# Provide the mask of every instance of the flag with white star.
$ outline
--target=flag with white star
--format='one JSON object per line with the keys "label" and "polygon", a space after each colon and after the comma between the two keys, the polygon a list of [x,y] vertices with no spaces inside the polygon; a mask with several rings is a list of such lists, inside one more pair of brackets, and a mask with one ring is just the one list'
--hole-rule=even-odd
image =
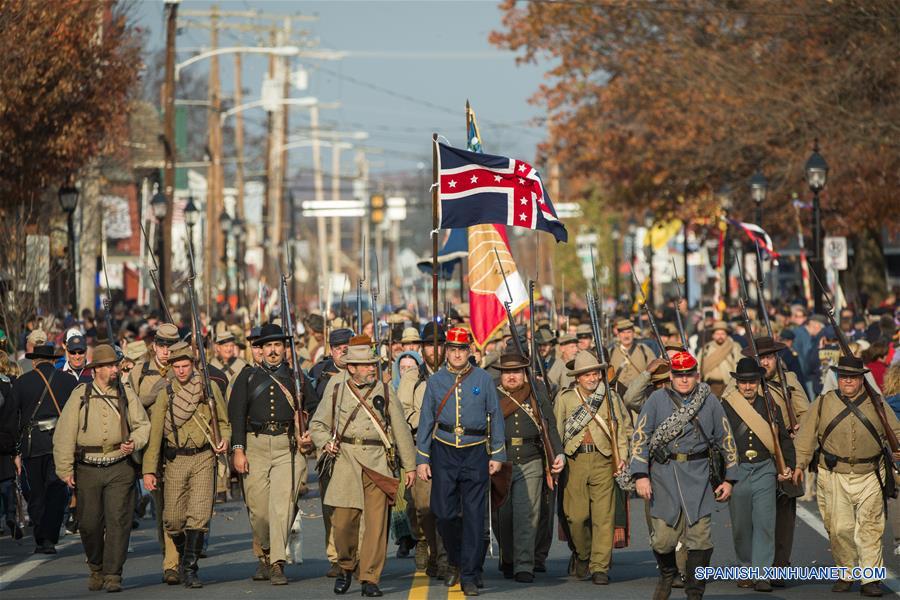
{"label": "flag with white star", "polygon": [[526,162],[510,158],[462,150],[438,142],[440,228],[445,229],[467,227],[479,224],[501,224],[545,231],[552,234],[557,242],[567,242],[567,231],[558,218],[537,171]]}

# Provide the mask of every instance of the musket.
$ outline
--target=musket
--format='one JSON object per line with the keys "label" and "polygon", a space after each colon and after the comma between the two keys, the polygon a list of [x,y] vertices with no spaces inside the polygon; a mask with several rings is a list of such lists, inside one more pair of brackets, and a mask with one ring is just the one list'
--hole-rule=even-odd
{"label": "musket", "polygon": [[367,242],[365,234],[363,237],[363,242],[360,251],[360,265],[358,277],[357,294],[356,302],[357,306],[357,333],[361,335],[363,326],[362,323],[362,290],[365,279],[366,257]]}
{"label": "musket", "polygon": [[[900,444],[886,416],[883,398],[872,386],[867,378],[863,375],[863,383],[865,390],[872,402],[881,425],[891,453],[896,454],[900,449]],[[815,269],[809,269],[821,291],[826,308],[826,313],[830,322],[836,333],[843,357],[853,357],[847,338],[836,322],[835,317],[835,308],[831,298],[826,289],[818,278]],[[892,461],[895,471],[899,471],[896,461]]]}
{"label": "musket", "polygon": [[632,268],[630,272],[634,282],[635,289],[639,291],[641,295],[640,304],[641,308],[645,313],[655,339],[658,343],[662,358],[667,362],[671,362],[665,349],[665,345],[660,334],[651,311],[647,303],[647,299],[643,292],[641,284]]}
{"label": "musket", "polygon": [[688,351],[688,343],[686,334],[680,311],[680,305],[683,299],[681,291],[681,281],[678,276],[676,264],[674,258],[672,258],[673,271],[677,296],[677,302],[675,309],[676,324],[681,338],[682,346],[685,351]]}
{"label": "musket", "polygon": [[305,376],[301,368],[299,355],[294,334],[295,328],[290,308],[290,302],[287,283],[289,276],[293,276],[293,265],[291,255],[285,252],[289,275],[281,274],[280,289],[281,320],[291,354],[291,365],[293,389],[293,398],[289,399],[293,410],[293,418],[295,430],[295,437],[299,446],[299,439],[305,434],[307,427],[307,416],[303,410],[304,403],[303,386],[303,380]]}
{"label": "musket", "polygon": [[[785,472],[788,468],[786,464],[780,442],[779,432],[777,426],[776,414],[777,406],[771,393],[765,373],[761,372],[760,382],[766,407],[768,425],[773,438],[776,469],[779,475]],[[748,296],[742,268],[739,259],[737,259],[739,274],[741,293],[739,297],[739,304],[744,322],[747,329],[750,348],[757,365],[762,370],[761,363],[756,341],[752,333],[751,322],[747,309],[747,302]],[[785,403],[789,405],[791,397],[785,396]]]}
{"label": "musket", "polygon": [[562,280],[561,285],[561,305],[563,317],[565,321],[565,332],[568,333],[569,325],[569,317],[566,311],[566,307],[565,276],[564,272],[561,276]]}
{"label": "musket", "polygon": [[157,275],[159,271],[159,267],[152,249],[142,220],[138,219],[142,231],[149,256],[153,264],[153,268],[148,270],[151,279],[159,299],[160,305],[164,312],[168,323],[173,323],[172,317],[167,305],[158,280]]}
{"label": "musket", "polygon": [[[785,373],[782,360],[778,353],[775,354],[777,372],[781,394],[784,399],[788,414],[790,429],[792,434],[796,430],[799,421],[792,403],[787,386]],[[759,300],[760,311],[766,327],[767,335],[773,339],[775,339],[767,311],[767,308],[760,281],[756,280],[756,285],[757,293]],[[756,244],[757,261],[761,261],[758,241]],[[753,334],[748,325],[748,329],[751,339]]]}
{"label": "musket", "polygon": [[[554,460],[552,447],[547,430],[548,424],[538,404],[534,401],[532,408],[541,437],[544,454],[544,474],[549,489],[554,489],[557,477],[550,470]],[[495,257],[507,291],[507,299],[503,303],[510,329],[511,335],[517,351],[522,357],[528,356],[523,347],[522,342],[518,334],[518,328],[511,311],[511,291],[497,249],[494,248]],[[536,382],[532,368],[529,366],[524,369],[528,383],[532,392],[531,400],[535,399],[539,389]],[[547,385],[546,378],[543,384]],[[550,397],[547,395],[548,402]]]}
{"label": "musket", "polygon": [[[597,278],[593,247],[590,247],[590,254],[592,274],[592,280],[587,290],[587,308],[593,336],[596,341],[598,362],[603,363],[605,359],[605,342],[601,325],[602,311],[600,296],[597,291]],[[607,417],[610,427],[610,442],[612,463],[611,467],[614,475],[617,473],[621,459],[618,447],[618,419],[613,406],[614,399],[612,390],[609,382],[607,369],[603,367],[600,371],[602,384],[607,396]],[[624,478],[620,486],[625,484]]]}
{"label": "musket", "polygon": [[[123,354],[117,343],[111,316],[111,291],[108,279],[108,271],[103,252],[101,254],[101,265],[103,270],[106,287],[106,295],[103,302],[107,332],[109,343],[114,349],[117,359],[121,359]],[[127,408],[127,399],[123,385],[120,378],[116,376],[116,389],[119,400],[119,409],[123,416]],[[126,418],[121,418],[120,421],[122,440],[130,440],[130,434]]]}
{"label": "musket", "polygon": [[[377,380],[382,386],[384,394],[384,404],[379,410],[377,397],[373,399],[373,406],[381,412],[385,421],[386,429],[390,430],[391,426],[390,411],[390,392],[391,384],[384,379],[383,361],[381,355],[381,340],[379,322],[377,310],[377,304],[379,293],[379,269],[377,252],[372,253],[374,264],[374,272],[370,284],[371,309],[373,316],[373,329],[376,357]],[[392,469],[397,470],[393,448],[388,448],[388,462]]]}
{"label": "musket", "polygon": [[196,276],[193,253],[192,244],[188,243],[187,248],[189,260],[188,293],[191,311],[192,340],[198,354],[198,359],[203,386],[201,388],[204,402],[208,405],[211,417],[211,434],[213,445],[217,448],[221,442],[221,438],[218,421],[217,407],[208,370],[208,365],[206,355],[205,341],[202,336],[202,327],[200,319],[196,294],[194,283]]}

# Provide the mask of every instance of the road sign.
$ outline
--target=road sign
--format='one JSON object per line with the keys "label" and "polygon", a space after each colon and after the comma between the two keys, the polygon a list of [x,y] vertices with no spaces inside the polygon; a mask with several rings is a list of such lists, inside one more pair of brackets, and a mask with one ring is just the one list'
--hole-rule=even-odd
{"label": "road sign", "polygon": [[833,270],[846,270],[848,267],[848,254],[847,241],[846,237],[840,236],[833,237],[824,237],[824,261],[826,269]]}

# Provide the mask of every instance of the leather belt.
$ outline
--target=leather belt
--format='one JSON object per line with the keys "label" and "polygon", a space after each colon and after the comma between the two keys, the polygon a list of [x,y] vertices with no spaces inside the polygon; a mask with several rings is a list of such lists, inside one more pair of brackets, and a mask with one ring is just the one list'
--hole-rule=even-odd
{"label": "leather belt", "polygon": [[671,453],[669,456],[670,460],[673,460],[677,462],[684,462],[703,459],[707,459],[709,456],[709,449],[704,450],[696,453],[689,454],[683,453]]}
{"label": "leather belt", "polygon": [[193,456],[207,451],[211,451],[213,449],[208,443],[203,446],[198,448],[171,448],[168,450],[176,456]]}
{"label": "leather belt", "polygon": [[843,457],[822,451],[822,460],[828,470],[832,470],[838,461],[852,466],[854,465],[872,463],[872,464],[876,463],[884,456],[880,453],[870,457],[857,459],[852,459],[847,457]]}
{"label": "leather belt", "polygon": [[592,444],[582,444],[575,450],[575,454],[599,452],[597,445],[590,443]]}
{"label": "leather belt", "polygon": [[482,436],[486,435],[486,429],[475,429],[458,426],[455,427],[444,423],[439,423],[437,429],[460,436],[464,435],[471,436]]}
{"label": "leather belt", "polygon": [[262,422],[248,421],[248,428],[253,434],[274,435],[279,435],[288,433],[293,425],[293,421],[270,421]]}
{"label": "leather belt", "polygon": [[530,444],[535,444],[541,441],[540,436],[533,436],[529,437],[513,437],[509,438],[508,442],[510,446],[520,446]]}
{"label": "leather belt", "polygon": [[129,458],[125,455],[117,457],[93,459],[81,458],[77,460],[78,464],[91,467],[102,468],[110,467],[123,461]]}
{"label": "leather belt", "polygon": [[375,446],[383,446],[383,442],[379,439],[366,439],[362,438],[345,436],[341,436],[340,439],[341,443],[351,444],[352,445]]}

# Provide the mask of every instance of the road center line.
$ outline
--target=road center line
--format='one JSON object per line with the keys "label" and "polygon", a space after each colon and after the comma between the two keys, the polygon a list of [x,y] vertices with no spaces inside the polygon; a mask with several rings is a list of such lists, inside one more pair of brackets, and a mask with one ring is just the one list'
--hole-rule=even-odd
{"label": "road center line", "polygon": [[425,571],[415,571],[408,597],[408,600],[428,600],[430,578]]}
{"label": "road center line", "polygon": [[[799,502],[797,504],[797,515],[802,521],[830,543],[830,540],[821,518],[817,511],[815,513]],[[900,594],[900,582],[895,574],[889,567],[885,566],[886,570],[887,578],[882,584],[896,594]],[[855,565],[858,566],[871,566],[869,565]]]}

